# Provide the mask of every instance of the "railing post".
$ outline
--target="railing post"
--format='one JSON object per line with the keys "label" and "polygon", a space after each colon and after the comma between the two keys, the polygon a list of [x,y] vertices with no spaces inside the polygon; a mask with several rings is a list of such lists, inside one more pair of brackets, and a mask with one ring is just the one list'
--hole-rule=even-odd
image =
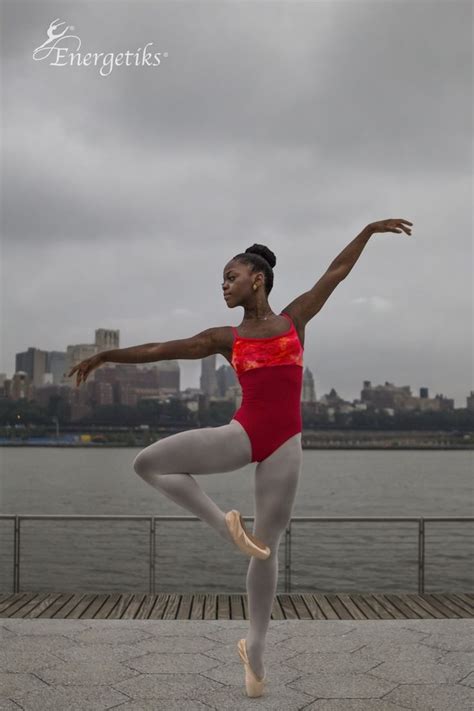
{"label": "railing post", "polygon": [[291,518],[285,530],[285,593],[291,593]]}
{"label": "railing post", "polygon": [[425,522],[423,517],[421,517],[418,522],[418,593],[420,594],[424,593],[424,577],[425,555]]}
{"label": "railing post", "polygon": [[150,531],[149,554],[149,592],[154,595],[155,592],[155,543],[156,539],[155,532],[155,516],[151,516],[150,521]]}
{"label": "railing post", "polygon": [[20,516],[15,514],[14,525],[14,551],[13,582],[13,593],[20,592]]}

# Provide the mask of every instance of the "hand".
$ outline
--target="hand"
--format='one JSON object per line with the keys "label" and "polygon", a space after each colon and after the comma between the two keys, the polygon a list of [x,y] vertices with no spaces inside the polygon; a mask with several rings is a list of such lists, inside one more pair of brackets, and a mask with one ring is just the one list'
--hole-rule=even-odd
{"label": "hand", "polygon": [[85,382],[87,377],[90,372],[104,363],[103,354],[99,353],[92,356],[82,361],[74,366],[67,375],[70,377],[73,373],[77,371],[77,378],[76,387],[78,387],[82,378],[82,382]]}
{"label": "hand", "polygon": [[399,218],[394,219],[388,219],[371,223],[368,226],[372,233],[392,232],[401,233],[402,229],[407,235],[411,235],[411,229],[405,226],[405,224],[412,226],[414,224],[406,220]]}

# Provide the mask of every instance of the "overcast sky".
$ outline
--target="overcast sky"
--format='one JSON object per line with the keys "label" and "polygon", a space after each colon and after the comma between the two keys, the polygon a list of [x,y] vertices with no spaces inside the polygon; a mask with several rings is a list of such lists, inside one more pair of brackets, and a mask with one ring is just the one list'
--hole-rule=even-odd
{"label": "overcast sky", "polygon": [[[152,2],[108,0],[89,2],[1,1],[2,115],[2,344],[0,370],[12,377],[16,353],[31,347],[64,351],[69,344],[93,343],[95,328],[120,329],[120,347],[188,337],[211,326],[240,324],[243,308],[229,309],[222,298],[222,272],[226,261],[255,242],[266,244],[278,257],[270,305],[276,313],[317,281],[332,260],[369,222],[397,216],[414,222],[412,234],[374,234],[348,277],[338,286],[319,313],[306,325],[305,364],[313,371],[318,399],[332,387],[348,401],[359,396],[363,380],[411,386],[415,395],[421,386],[455,399],[455,407],[464,407],[473,380],[472,177],[472,6],[470,2],[332,0],[328,2],[227,1]],[[139,52],[150,42],[149,51],[168,53],[159,66],[115,66],[103,77],[98,66],[52,66],[53,55],[34,61],[33,51],[47,40],[47,29],[57,19],[81,40],[80,52]],[[182,388],[199,385],[200,361],[181,360]]]}

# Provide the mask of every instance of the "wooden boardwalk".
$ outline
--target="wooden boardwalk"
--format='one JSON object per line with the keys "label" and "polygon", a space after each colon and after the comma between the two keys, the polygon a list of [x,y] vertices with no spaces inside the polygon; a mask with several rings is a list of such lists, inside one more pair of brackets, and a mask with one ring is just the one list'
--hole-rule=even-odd
{"label": "wooden boardwalk", "polygon": [[[239,620],[248,619],[247,595],[238,593],[160,593],[156,594],[140,593],[45,593],[22,592],[0,594],[0,618],[83,619],[116,619]],[[276,594],[272,611],[272,619],[312,620],[325,619],[419,619],[474,618],[474,593],[449,592],[445,593],[306,593]]]}

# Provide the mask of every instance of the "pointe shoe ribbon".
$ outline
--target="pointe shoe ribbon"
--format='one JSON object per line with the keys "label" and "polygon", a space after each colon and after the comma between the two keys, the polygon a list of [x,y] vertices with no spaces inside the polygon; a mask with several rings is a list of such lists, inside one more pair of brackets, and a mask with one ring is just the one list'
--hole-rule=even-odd
{"label": "pointe shoe ribbon", "polygon": [[246,530],[244,522],[238,510],[230,510],[225,515],[225,519],[229,530],[235,543],[239,549],[250,556],[254,556],[260,559],[267,559],[272,552],[268,546]]}
{"label": "pointe shoe ribbon", "polygon": [[238,653],[245,666],[245,682],[247,694],[250,697],[254,697],[261,696],[263,692],[265,682],[267,681],[267,674],[261,680],[256,676],[252,669],[251,669],[247,654],[245,638],[238,641]]}

